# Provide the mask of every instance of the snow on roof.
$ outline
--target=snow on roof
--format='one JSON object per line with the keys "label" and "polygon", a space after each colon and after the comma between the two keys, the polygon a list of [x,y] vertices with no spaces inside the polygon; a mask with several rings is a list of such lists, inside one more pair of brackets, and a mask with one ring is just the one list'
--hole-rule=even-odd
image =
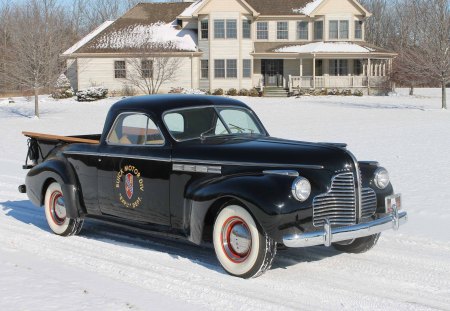
{"label": "snow on roof", "polygon": [[114,21],[106,21],[103,23],[75,44],[64,52],[63,55],[69,55],[73,53],[83,46],[91,40],[106,28],[111,25]]}
{"label": "snow on roof", "polygon": [[189,17],[187,16],[192,16],[192,15],[202,3],[205,0],[197,0],[184,10],[180,15],[180,16],[184,16]]}
{"label": "snow on roof", "polygon": [[118,50],[129,49],[171,50],[196,51],[197,34],[192,30],[184,29],[179,30],[175,28],[176,23],[165,23],[159,22],[154,24],[144,25],[136,24],[112,32],[99,37],[93,48],[98,49],[114,49]]}
{"label": "snow on roof", "polygon": [[311,2],[306,4],[304,7],[300,8],[294,8],[292,9],[294,13],[303,14],[308,16],[325,0],[314,0]]}
{"label": "snow on roof", "polygon": [[316,42],[312,43],[303,45],[294,45],[282,47],[274,50],[274,52],[299,53],[318,53],[322,52],[345,53],[369,53],[375,50],[368,47],[363,47],[359,45],[353,43],[347,42]]}

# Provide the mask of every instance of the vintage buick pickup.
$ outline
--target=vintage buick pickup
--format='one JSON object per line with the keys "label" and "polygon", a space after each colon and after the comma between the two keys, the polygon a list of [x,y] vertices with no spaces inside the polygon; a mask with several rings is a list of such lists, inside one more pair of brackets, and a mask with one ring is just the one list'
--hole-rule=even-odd
{"label": "vintage buick pickup", "polygon": [[45,207],[46,218],[52,231],[61,236],[75,235],[81,230],[84,218],[95,218],[123,224],[136,228],[184,237],[196,244],[212,242],[219,262],[229,274],[243,278],[256,277],[269,269],[279,246],[285,248],[319,245],[332,246],[339,251],[357,253],[367,251],[375,245],[382,231],[397,228],[407,220],[407,213],[401,210],[400,195],[394,194],[387,171],[375,162],[358,162],[343,144],[299,142],[271,137],[253,111],[246,105],[236,100],[220,97],[177,95],[158,95],[128,98],[115,103],[108,113],[102,134],[79,136],[58,136],[24,132],[29,139],[27,162],[24,168],[29,169],[25,184],[19,187],[35,205]]}

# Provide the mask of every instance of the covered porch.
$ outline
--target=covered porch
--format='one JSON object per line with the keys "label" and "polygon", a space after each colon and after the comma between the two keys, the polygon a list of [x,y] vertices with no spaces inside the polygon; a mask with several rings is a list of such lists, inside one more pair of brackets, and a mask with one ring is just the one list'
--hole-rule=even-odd
{"label": "covered porch", "polygon": [[298,60],[299,71],[299,75],[291,74],[288,77],[288,87],[290,92],[294,92],[295,89],[310,88],[308,89],[327,88],[345,89],[352,88],[366,88],[370,91],[370,88],[384,88],[389,87],[389,78],[392,67],[392,59],[374,59],[370,58],[346,59],[341,58],[337,59],[330,59],[313,57],[312,59],[302,58]]}
{"label": "covered porch", "polygon": [[392,61],[396,54],[362,42],[357,43],[351,42],[317,42],[301,44],[283,45],[267,43],[255,43],[254,62],[255,77],[258,79],[257,84],[260,88],[273,87],[284,88],[292,94],[297,90],[306,89],[358,89],[366,93],[377,93],[377,90],[385,90],[390,88],[389,78],[392,68]]}

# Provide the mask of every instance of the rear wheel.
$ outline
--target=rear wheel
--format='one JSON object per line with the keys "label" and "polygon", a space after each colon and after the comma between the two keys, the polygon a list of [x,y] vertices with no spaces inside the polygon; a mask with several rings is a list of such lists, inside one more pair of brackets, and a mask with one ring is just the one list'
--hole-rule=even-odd
{"label": "rear wheel", "polygon": [[352,241],[348,243],[333,243],[333,247],[337,250],[344,252],[351,253],[363,253],[368,251],[373,248],[376,244],[379,238],[380,234],[379,233],[377,234],[365,237],[355,239]]}
{"label": "rear wheel", "polygon": [[52,182],[48,187],[46,191],[45,198],[45,212],[46,218],[50,228],[55,234],[63,236],[68,236],[76,234],[81,230],[83,223],[83,219],[79,218],[73,219],[67,217],[67,211],[64,200],[64,196],[60,185],[56,182]]}
{"label": "rear wheel", "polygon": [[238,277],[247,278],[257,277],[270,268],[276,253],[276,242],[265,234],[262,230],[258,228],[253,218],[248,211],[238,205],[228,205],[220,211],[214,223],[213,236],[213,242],[216,255],[223,268],[230,274]]}

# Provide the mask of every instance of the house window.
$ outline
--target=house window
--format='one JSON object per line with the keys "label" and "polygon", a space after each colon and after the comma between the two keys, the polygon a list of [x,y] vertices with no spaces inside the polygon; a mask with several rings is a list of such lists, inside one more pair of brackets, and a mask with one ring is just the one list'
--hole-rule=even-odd
{"label": "house window", "polygon": [[214,20],[214,38],[217,39],[224,39],[225,37],[225,20]]}
{"label": "house window", "polygon": [[114,64],[114,68],[115,78],[119,79],[120,78],[126,78],[126,66],[125,61],[115,61]]}
{"label": "house window", "polygon": [[214,74],[215,78],[225,78],[225,60],[221,59],[222,60],[215,60],[214,63]]}
{"label": "house window", "polygon": [[349,35],[349,22],[346,20],[336,21],[338,20],[333,20],[329,22],[329,39],[348,39]]}
{"label": "house window", "polygon": [[244,59],[243,62],[243,78],[250,78],[251,76],[251,59]]}
{"label": "house window", "polygon": [[346,21],[340,21],[339,24],[339,38],[342,39],[348,39],[349,37],[349,21],[345,20]]}
{"label": "house window", "polygon": [[336,76],[343,76],[348,75],[348,61],[346,60],[330,60],[330,74]]}
{"label": "house window", "polygon": [[354,60],[354,71],[355,75],[362,75],[363,73],[363,65],[362,60]]}
{"label": "house window", "polygon": [[207,20],[201,20],[201,39],[208,39],[209,35],[209,21]]}
{"label": "house window", "polygon": [[355,39],[362,39],[362,21],[355,21]]}
{"label": "house window", "polygon": [[152,78],[153,76],[153,61],[149,60],[141,60],[141,68],[142,78]]}
{"label": "house window", "polygon": [[315,21],[314,24],[314,40],[323,40],[323,21]]}
{"label": "house window", "polygon": [[277,22],[277,39],[288,39],[288,22]]}
{"label": "house window", "polygon": [[208,79],[209,77],[209,61],[207,60],[201,60],[201,79]]}
{"label": "house window", "polygon": [[221,59],[219,60],[214,60],[214,74],[215,78],[237,78],[237,61],[236,59],[232,59],[226,60]]}
{"label": "house window", "polygon": [[266,22],[258,22],[257,25],[257,39],[262,40],[267,40],[268,38],[268,23]]}
{"label": "house window", "polygon": [[242,37],[245,39],[251,39],[251,21],[247,20],[243,20],[242,27]]}
{"label": "house window", "polygon": [[297,23],[297,39],[300,40],[308,40],[308,23],[309,22],[303,21]]}
{"label": "house window", "polygon": [[226,65],[227,69],[226,76],[228,78],[237,78],[237,60],[235,59],[230,59],[226,61]]}
{"label": "house window", "polygon": [[233,19],[229,19],[231,20],[226,20],[226,37],[229,39],[236,39],[237,37],[237,21]]}

